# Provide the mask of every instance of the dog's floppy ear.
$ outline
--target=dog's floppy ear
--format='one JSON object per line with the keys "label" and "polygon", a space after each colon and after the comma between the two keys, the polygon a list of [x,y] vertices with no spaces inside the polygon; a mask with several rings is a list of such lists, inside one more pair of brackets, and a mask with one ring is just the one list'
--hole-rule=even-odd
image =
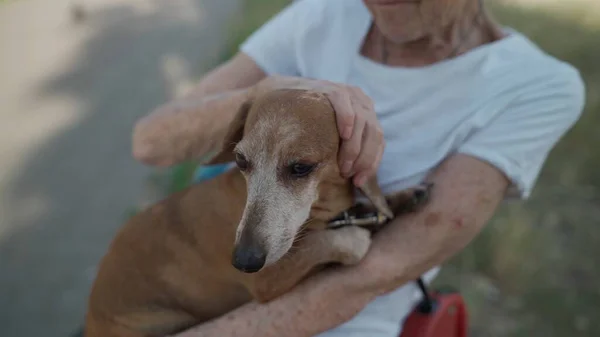
{"label": "dog's floppy ear", "polygon": [[390,219],[393,219],[394,215],[387,202],[380,188],[376,175],[372,176],[374,177],[369,178],[365,184],[361,187],[359,189],[364,196],[368,199],[377,210],[377,211],[382,213]]}
{"label": "dog's floppy ear", "polygon": [[236,115],[230,124],[229,129],[225,137],[220,149],[215,156],[214,156],[208,161],[207,165],[221,164],[235,161],[235,157],[233,151],[236,145],[243,137],[246,120],[252,103],[249,101],[245,101],[240,107]]}

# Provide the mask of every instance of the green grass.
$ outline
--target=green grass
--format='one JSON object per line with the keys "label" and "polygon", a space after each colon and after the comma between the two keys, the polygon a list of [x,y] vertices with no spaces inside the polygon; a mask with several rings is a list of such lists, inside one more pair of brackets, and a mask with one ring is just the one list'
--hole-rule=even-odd
{"label": "green grass", "polygon": [[239,18],[230,28],[230,36],[228,44],[223,55],[224,60],[233,56],[237,51],[240,44],[251,34],[270,18],[281,10],[292,1],[290,0],[246,0],[244,3],[244,7],[240,14]]}
{"label": "green grass", "polygon": [[[600,254],[600,153],[596,148],[600,143],[600,133],[597,129],[600,122],[600,5],[588,0],[527,2],[523,0],[507,0],[500,2],[488,2],[493,13],[503,23],[523,32],[548,52],[574,65],[581,71],[587,86],[587,101],[585,111],[580,121],[560,142],[552,152],[544,168],[532,198],[526,203],[503,206],[481,235],[461,254],[449,262],[436,283],[453,285],[460,289],[469,305],[473,336],[537,336],[541,337],[600,336],[600,320],[596,319],[600,304],[600,265],[597,261]],[[223,60],[231,57],[237,50],[238,45],[259,26],[289,2],[285,0],[247,0],[240,19],[231,27],[229,44],[223,55]],[[188,185],[195,164],[188,163],[172,169],[168,191],[176,191]]]}
{"label": "green grass", "polygon": [[600,119],[600,6],[590,1],[582,8],[583,1],[542,3],[535,6],[524,1],[511,0],[515,3],[495,3],[491,6],[495,15],[503,23],[519,30],[527,35],[546,51],[574,65],[580,70],[587,87],[586,109],[579,122],[559,143],[552,152],[544,168],[531,200],[523,204],[505,205],[480,236],[442,272],[439,283],[453,283],[459,287],[467,299],[471,310],[473,332],[479,336],[600,336],[600,323],[596,318],[600,304],[600,265],[596,262],[600,252],[600,153],[596,148],[600,141],[600,134],[597,130]]}

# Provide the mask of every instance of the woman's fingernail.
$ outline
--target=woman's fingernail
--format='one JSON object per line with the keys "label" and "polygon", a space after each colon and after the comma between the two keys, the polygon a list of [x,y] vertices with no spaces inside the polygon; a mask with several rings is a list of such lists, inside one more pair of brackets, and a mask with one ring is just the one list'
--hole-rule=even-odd
{"label": "woman's fingernail", "polygon": [[358,187],[360,187],[366,183],[366,177],[362,176],[358,178],[357,178],[355,182],[355,185]]}
{"label": "woman's fingernail", "polygon": [[353,161],[344,161],[342,167],[342,173],[344,174],[348,174],[352,168]]}
{"label": "woman's fingernail", "polygon": [[349,139],[351,137],[352,133],[352,128],[350,127],[344,127],[342,134],[342,137],[345,139]]}

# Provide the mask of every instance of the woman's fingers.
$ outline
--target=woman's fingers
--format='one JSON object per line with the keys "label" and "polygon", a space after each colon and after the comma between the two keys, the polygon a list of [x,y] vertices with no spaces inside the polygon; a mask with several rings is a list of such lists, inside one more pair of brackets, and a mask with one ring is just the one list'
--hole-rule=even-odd
{"label": "woman's fingers", "polygon": [[384,145],[383,133],[375,112],[372,100],[359,88],[355,87],[335,85],[329,93],[329,97],[336,112],[336,117],[342,140],[339,162],[341,174],[347,177],[354,176],[353,181],[355,185],[359,186],[365,183],[367,179],[376,173],[382,156]]}
{"label": "woman's fingers", "polygon": [[339,154],[340,168],[342,175],[348,177],[356,173],[355,167],[355,163],[361,154],[363,145],[362,140],[366,122],[363,116],[356,114],[354,121],[354,125],[350,139],[342,141]]}
{"label": "woman's fingers", "polygon": [[[377,126],[369,126],[367,122],[365,129],[365,135],[363,138],[364,141],[361,152],[358,158],[355,162],[353,169],[356,173],[353,178],[353,183],[358,187],[364,185],[369,178],[376,174],[383,154],[385,141],[384,142],[383,137]],[[375,131],[376,135],[372,135]]]}
{"label": "woman's fingers", "polygon": [[361,125],[363,126],[360,140],[354,140],[360,142],[360,150],[358,155],[354,162],[352,169],[354,176],[353,181],[356,186],[360,186],[366,182],[366,180],[376,173],[382,156],[384,146],[383,131],[377,119],[372,100],[359,88],[355,87],[349,87],[353,101],[357,120],[362,119]]}
{"label": "woman's fingers", "polygon": [[328,90],[327,95],[336,113],[336,118],[338,129],[343,140],[349,140],[352,136],[355,127],[354,122],[355,124],[356,113],[352,104],[351,98],[348,92],[342,87],[335,85]]}

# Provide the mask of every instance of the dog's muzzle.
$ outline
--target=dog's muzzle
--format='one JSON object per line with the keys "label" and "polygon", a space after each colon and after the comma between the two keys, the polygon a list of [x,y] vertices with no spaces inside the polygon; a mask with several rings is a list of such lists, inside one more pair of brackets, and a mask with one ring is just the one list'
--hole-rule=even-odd
{"label": "dog's muzzle", "polygon": [[244,244],[238,244],[235,248],[232,258],[232,265],[237,269],[245,273],[253,273],[257,272],[263,268],[265,264],[267,255],[263,248],[255,244],[246,245]]}

